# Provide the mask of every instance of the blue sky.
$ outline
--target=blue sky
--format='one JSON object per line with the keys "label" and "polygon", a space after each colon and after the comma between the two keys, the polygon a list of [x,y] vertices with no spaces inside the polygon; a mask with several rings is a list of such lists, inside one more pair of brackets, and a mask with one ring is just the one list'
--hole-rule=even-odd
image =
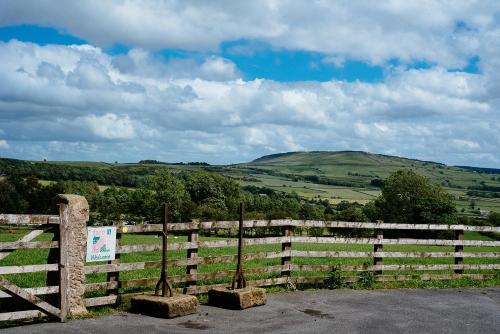
{"label": "blue sky", "polygon": [[360,150],[458,164],[498,167],[500,162],[499,93],[500,7],[495,1],[421,3],[417,1],[378,3],[319,1],[289,1],[230,3],[215,1],[210,3],[114,1],[86,1],[70,3],[61,10],[56,1],[32,2],[7,0],[0,4],[0,76],[0,156],[30,159],[129,161],[152,159],[168,161],[207,161],[213,163],[233,163],[251,160],[265,154],[301,150]]}
{"label": "blue sky", "polygon": [[[184,59],[188,58],[195,59],[200,62],[209,55],[221,56],[234,62],[246,80],[252,80],[260,78],[283,82],[296,81],[329,81],[333,79],[349,81],[379,82],[383,79],[384,67],[370,64],[359,60],[346,60],[340,67],[324,60],[330,55],[322,53],[299,50],[278,49],[264,43],[254,42],[246,40],[239,40],[221,43],[220,50],[209,52],[193,52],[176,49],[165,49],[154,52],[165,58],[166,63],[173,58]],[[6,42],[12,39],[44,45],[53,44],[70,45],[74,44],[80,45],[89,43],[83,39],[53,28],[34,25],[16,25],[0,27],[0,40]],[[106,52],[113,55],[126,54],[131,48],[121,44],[116,44],[105,49]],[[425,62],[412,65],[413,67],[428,66]]]}

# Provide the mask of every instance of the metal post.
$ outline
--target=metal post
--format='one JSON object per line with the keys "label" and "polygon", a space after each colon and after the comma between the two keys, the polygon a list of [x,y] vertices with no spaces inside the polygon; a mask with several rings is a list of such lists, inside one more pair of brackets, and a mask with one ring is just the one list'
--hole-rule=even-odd
{"label": "metal post", "polygon": [[155,295],[159,295],[159,290],[160,284],[162,287],[162,296],[165,297],[167,296],[167,289],[168,291],[168,296],[172,297],[173,293],[171,284],[168,280],[167,271],[167,247],[168,225],[167,227],[168,221],[168,208],[167,204],[164,204],[163,217],[162,245],[162,266],[160,279],[155,287]]}
{"label": "metal post", "polygon": [[239,218],[239,227],[238,244],[238,248],[237,269],[232,281],[231,287],[234,291],[236,285],[236,289],[246,288],[246,281],[243,274],[243,262],[242,258],[243,236],[243,227],[244,205],[241,201],[240,205]]}

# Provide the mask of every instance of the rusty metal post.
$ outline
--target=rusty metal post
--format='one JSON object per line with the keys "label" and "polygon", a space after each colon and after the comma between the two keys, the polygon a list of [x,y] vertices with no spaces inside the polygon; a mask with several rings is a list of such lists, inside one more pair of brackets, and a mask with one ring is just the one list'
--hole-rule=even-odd
{"label": "rusty metal post", "polygon": [[235,290],[235,286],[237,289],[246,288],[246,281],[244,277],[243,270],[243,261],[242,257],[243,257],[242,251],[243,245],[243,233],[244,229],[243,225],[244,209],[244,205],[241,201],[240,205],[239,216],[239,223],[238,246],[238,250],[237,267],[236,272],[232,280],[231,289]]}
{"label": "rusty metal post", "polygon": [[167,204],[164,204],[163,217],[162,245],[162,266],[160,279],[155,287],[155,295],[159,295],[159,290],[160,284],[162,287],[162,296],[165,297],[167,296],[167,289],[168,291],[168,296],[172,297],[173,293],[171,284],[168,280],[167,271],[167,256],[168,252],[167,251],[168,221],[168,208]]}

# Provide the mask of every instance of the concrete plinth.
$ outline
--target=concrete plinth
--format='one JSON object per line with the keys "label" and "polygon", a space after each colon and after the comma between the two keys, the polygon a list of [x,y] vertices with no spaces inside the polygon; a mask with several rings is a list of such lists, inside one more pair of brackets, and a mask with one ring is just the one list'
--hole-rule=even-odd
{"label": "concrete plinth", "polygon": [[175,295],[171,297],[165,297],[153,295],[139,295],[141,296],[136,296],[131,299],[131,304],[133,312],[160,318],[172,318],[197,313],[198,300],[195,296],[187,295]]}
{"label": "concrete plinth", "polygon": [[265,289],[254,287],[248,287],[240,289],[230,290],[226,288],[218,288],[210,290],[208,294],[209,304],[215,306],[230,309],[243,309],[266,304],[267,299]]}

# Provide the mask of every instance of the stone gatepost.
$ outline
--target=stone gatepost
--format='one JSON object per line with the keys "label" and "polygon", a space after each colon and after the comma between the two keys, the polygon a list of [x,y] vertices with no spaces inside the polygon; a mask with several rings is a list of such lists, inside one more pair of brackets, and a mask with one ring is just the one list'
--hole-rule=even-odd
{"label": "stone gatepost", "polygon": [[89,219],[89,208],[87,200],[83,196],[62,194],[58,196],[61,198],[60,207],[59,253],[60,261],[60,304],[62,317],[79,315],[87,313],[84,296],[85,290],[85,272],[84,270],[87,234],[87,222]]}

